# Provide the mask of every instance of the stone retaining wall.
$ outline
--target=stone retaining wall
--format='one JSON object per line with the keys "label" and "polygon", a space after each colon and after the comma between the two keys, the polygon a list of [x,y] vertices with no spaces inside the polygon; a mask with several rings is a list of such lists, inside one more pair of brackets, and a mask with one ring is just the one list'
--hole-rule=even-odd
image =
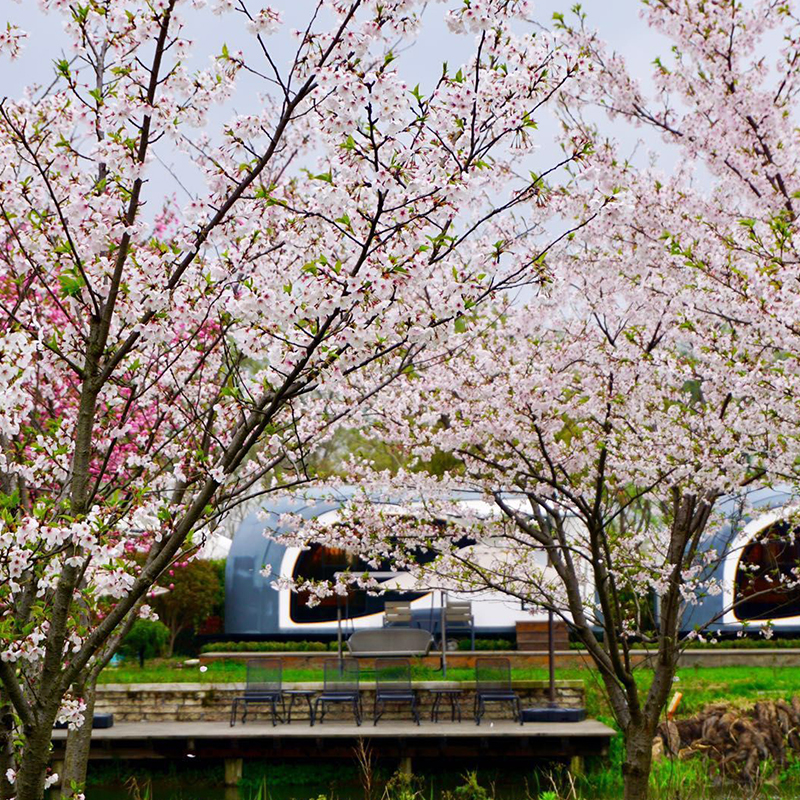
{"label": "stone retaining wall", "polygon": [[[98,686],[95,712],[113,712],[115,722],[222,721],[229,719],[233,698],[242,693],[246,687],[243,683],[187,684],[104,684]],[[422,717],[430,719],[432,696],[429,690],[433,688],[458,688],[462,690],[460,703],[463,717],[468,720],[471,716],[474,693],[474,682],[426,682],[414,682],[418,695]],[[548,699],[548,684],[544,681],[514,681],[514,688],[520,696],[523,707],[544,706]],[[583,681],[558,681],[556,687],[558,703],[568,707],[581,707],[584,703]],[[363,683],[361,692],[365,716],[371,717],[374,698],[374,683]],[[269,719],[269,708],[262,706],[252,706],[248,712],[248,722]],[[488,718],[511,718],[510,707],[506,704],[498,704],[487,712]],[[382,719],[408,718],[408,706],[395,706],[387,709]],[[293,720],[308,719],[307,707],[304,699],[298,697],[292,712]],[[349,718],[348,708],[337,705],[330,707],[325,719]],[[321,683],[286,683],[284,689],[305,689],[318,691],[323,688]],[[442,703],[440,719],[449,718],[449,707],[446,700]]]}

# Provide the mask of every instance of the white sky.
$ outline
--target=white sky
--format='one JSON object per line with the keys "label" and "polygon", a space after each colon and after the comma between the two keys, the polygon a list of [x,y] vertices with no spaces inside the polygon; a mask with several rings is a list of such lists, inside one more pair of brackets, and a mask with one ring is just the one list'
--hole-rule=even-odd
{"label": "white sky", "polygon": [[[17,97],[25,85],[34,82],[46,85],[52,81],[54,60],[62,56],[71,57],[59,14],[42,14],[37,0],[0,0],[0,26],[11,20],[30,34],[22,56],[14,62],[0,60],[0,96]],[[668,55],[670,43],[649,29],[639,16],[640,0],[584,0],[582,5],[590,23],[613,48],[624,55],[631,70],[647,89],[654,57]],[[423,90],[437,78],[446,59],[451,65],[463,62],[473,45],[471,37],[455,36],[448,31],[443,21],[443,11],[453,4],[430,3],[424,15],[423,33],[412,48],[403,53],[397,63],[403,77],[411,87],[419,82]],[[216,17],[207,9],[195,12],[187,3],[182,12],[187,22],[187,34],[194,43],[194,67],[206,66],[210,57],[220,53],[223,45],[252,54],[253,64],[264,61],[245,28],[243,16],[235,12]],[[287,35],[289,29],[303,26],[315,5],[314,0],[274,0],[269,5],[283,12],[285,30],[268,40],[279,61],[288,61],[294,53],[295,40]],[[220,126],[232,113],[252,110],[256,92],[264,90],[248,79],[243,79],[229,108],[219,110],[211,121],[212,129]],[[534,19],[545,27],[550,27],[553,11],[569,14],[572,0],[543,0],[535,4]],[[614,135],[621,141],[625,155],[633,152],[640,137],[647,136],[646,132],[621,124],[613,126]],[[150,178],[166,193],[175,192],[179,200],[186,200],[186,195],[164,169],[154,165]],[[662,167],[668,169],[673,160],[658,138],[649,136],[646,146],[660,153]],[[201,188],[199,182],[177,160],[170,165],[194,192]],[[547,165],[557,154],[543,129],[540,158]],[[248,5],[253,12],[265,5],[259,0],[251,0]],[[640,147],[637,153],[642,154],[648,149]]]}

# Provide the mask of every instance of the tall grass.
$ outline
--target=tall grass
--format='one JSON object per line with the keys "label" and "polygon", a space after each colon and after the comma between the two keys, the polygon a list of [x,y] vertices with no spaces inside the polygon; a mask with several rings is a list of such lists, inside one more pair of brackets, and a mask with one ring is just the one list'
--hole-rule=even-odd
{"label": "tall grass", "polygon": [[[511,782],[507,770],[468,770],[458,776],[440,771],[412,776],[401,772],[390,774],[381,769],[377,775],[368,758],[360,762],[371,774],[371,781],[359,781],[353,765],[346,775],[347,780],[313,782],[313,771],[305,765],[278,764],[271,770],[248,774],[239,786],[238,800],[341,800],[417,800],[618,800],[622,791],[621,770],[622,750],[619,746],[612,753],[608,763],[592,767],[584,777],[573,777],[562,767],[516,774]],[[651,800],[788,800],[800,797],[800,761],[793,760],[782,769],[765,762],[754,785],[746,786],[719,784],[707,761],[700,757],[684,761],[660,761],[655,764],[651,778]],[[125,780],[125,791],[117,793],[120,800],[174,800],[175,796],[188,800],[193,797],[192,784],[169,785],[138,775]],[[231,798],[231,792],[219,786],[219,800]],[[293,772],[297,773],[298,780],[289,784]],[[91,786],[87,794],[92,800]]]}

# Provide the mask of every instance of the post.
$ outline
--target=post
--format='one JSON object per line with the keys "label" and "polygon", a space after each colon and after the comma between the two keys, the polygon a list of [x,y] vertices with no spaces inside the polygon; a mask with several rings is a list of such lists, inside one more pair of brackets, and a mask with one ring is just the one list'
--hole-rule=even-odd
{"label": "post", "polygon": [[446,615],[446,592],[442,589],[441,596],[441,615],[440,619],[441,639],[441,655],[442,677],[446,679],[447,675],[446,652],[447,648]]}
{"label": "post", "polygon": [[410,755],[401,757],[398,770],[400,774],[409,778],[412,776],[412,761]]}
{"label": "post", "polygon": [[572,777],[576,778],[584,776],[584,760],[582,756],[578,755],[571,756],[569,770]]}
{"label": "post", "polygon": [[339,673],[341,676],[343,669],[342,624],[341,598],[339,594],[337,592],[337,645],[339,664]]}
{"label": "post", "polygon": [[243,758],[228,758],[224,760],[224,783],[226,787],[233,787],[237,786],[241,780],[243,771]]}
{"label": "post", "polygon": [[548,655],[549,677],[549,703],[551,707],[556,706],[555,669],[554,632],[554,616],[551,608],[548,612]]}

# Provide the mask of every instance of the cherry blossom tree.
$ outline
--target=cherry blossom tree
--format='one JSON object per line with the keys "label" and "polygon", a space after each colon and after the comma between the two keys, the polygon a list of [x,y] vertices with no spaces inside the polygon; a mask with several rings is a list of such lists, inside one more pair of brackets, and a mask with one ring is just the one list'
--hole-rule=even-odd
{"label": "cherry blossom tree", "polygon": [[[467,590],[495,589],[552,610],[566,619],[596,664],[625,739],[625,798],[647,797],[653,733],[666,703],[677,663],[682,617],[701,594],[719,591],[709,570],[724,553],[709,552],[705,542],[721,523],[714,513],[719,500],[755,483],[798,483],[798,306],[796,204],[799,195],[796,134],[799,27],[795,4],[646,0],[644,13],[649,23],[674,41],[674,58],[655,62],[656,99],[649,100],[618,54],[610,53],[580,14],[575,24],[558,15],[557,25],[568,40],[591,55],[593,70],[576,83],[565,113],[573,120],[591,118],[591,105],[655,131],[679,151],[679,166],[668,176],[652,166],[636,171],[609,145],[600,147],[586,181],[615,197],[607,212],[579,235],[534,303],[471,318],[468,330],[393,386],[393,400],[370,409],[388,439],[402,444],[422,462],[437,452],[452,453],[461,462],[441,481],[417,473],[373,478],[372,500],[383,485],[388,496],[424,505],[417,518],[400,518],[361,497],[345,517],[351,548],[414,570],[428,584],[437,580]],[[487,517],[468,513],[452,499],[465,490],[479,493],[496,511]],[[652,680],[643,688],[637,682],[633,646],[649,648]],[[438,556],[423,570],[416,561],[421,550]],[[458,548],[466,525],[476,545]],[[642,612],[655,598],[659,606],[656,620]],[[429,524],[435,517],[460,521],[456,527]],[[331,533],[311,531],[320,540]]]}
{"label": "cherry blossom tree", "polygon": [[[699,281],[695,272],[667,264],[661,242],[651,256],[640,246],[632,263],[625,255],[583,253],[571,272],[566,264],[535,305],[503,310],[503,322],[474,318],[484,328],[476,340],[416,369],[367,417],[388,440],[401,443],[420,463],[445,452],[458,460],[442,479],[423,472],[373,475],[355,466],[366,490],[351,503],[336,530],[307,525],[297,537],[349,547],[376,563],[389,562],[416,575],[420,585],[466,592],[496,591],[554,612],[570,626],[595,662],[626,744],[625,797],[646,797],[653,737],[668,698],[681,648],[686,614],[704,597],[722,590],[712,571],[729,552],[710,548],[709,539],[727,520],[714,514],[717,501],[756,482],[796,483],[800,445],[797,428],[800,398],[794,357],[764,346],[760,331],[721,325],[713,313],[720,287]],[[466,499],[479,497],[493,511],[477,510]],[[647,662],[637,661],[633,649],[649,650]],[[644,669],[653,677],[642,685],[636,677]],[[408,510],[400,517],[391,508],[398,503]]]}
{"label": "cherry blossom tree", "polygon": [[[83,5],[41,0],[44,11],[64,16],[67,56],[56,61],[56,81],[0,103],[0,506],[0,617],[4,796],[40,800],[45,789],[52,724],[59,718],[79,728],[85,710],[79,688],[94,676],[136,614],[148,614],[147,591],[172,563],[185,559],[226,512],[251,498],[306,481],[307,452],[343,417],[406,372],[416,357],[462,328],[464,313],[504,289],[540,279],[544,256],[568,234],[545,226],[572,201],[560,187],[561,170],[580,171],[591,150],[584,134],[564,129],[560,162],[520,169],[533,149],[536,125],[587,63],[556,38],[525,25],[529,10],[522,0],[455,3],[445,12],[452,31],[476,42],[471,57],[459,68],[447,67],[424,89],[404,83],[402,48],[415,39],[424,5],[413,0],[325,0],[313,8],[287,64],[279,58],[270,38],[285,34],[278,11],[233,0],[214,3],[214,11],[237,15],[254,56],[226,46],[203,70],[189,71],[186,27],[204,3],[175,0],[91,0]],[[154,162],[171,163],[177,152],[207,187],[182,208],[154,179]],[[244,80],[253,90],[252,110],[236,115],[215,135],[211,124]],[[13,57],[26,42],[23,33],[9,24],[0,45]],[[602,195],[583,206],[571,227],[577,230],[603,206]]]}

